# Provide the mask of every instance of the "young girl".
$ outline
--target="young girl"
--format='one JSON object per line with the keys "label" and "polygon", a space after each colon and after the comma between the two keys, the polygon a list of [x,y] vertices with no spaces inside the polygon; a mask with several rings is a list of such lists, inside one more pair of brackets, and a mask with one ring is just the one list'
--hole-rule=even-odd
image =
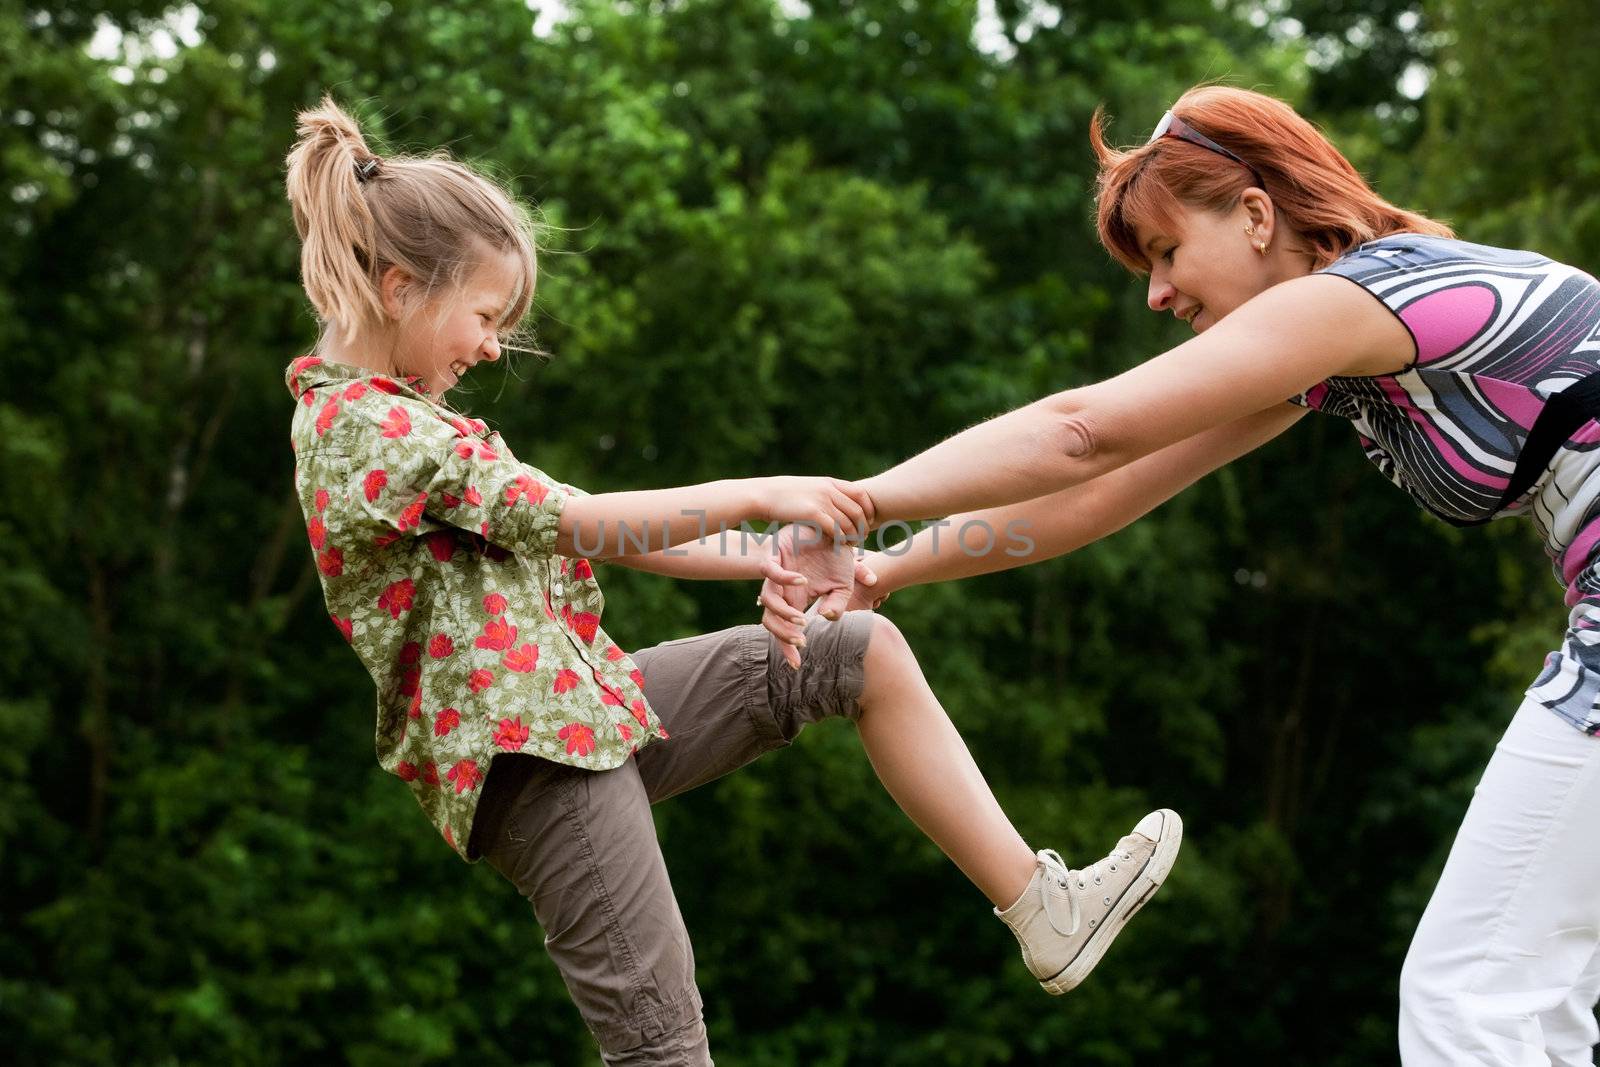
{"label": "young girl", "polygon": [[776,641],[754,624],[626,653],[601,628],[602,597],[588,556],[681,577],[805,579],[762,557],[691,541],[705,529],[755,519],[801,521],[847,537],[865,532],[871,519],[858,486],[825,478],[761,478],[591,497],[517,460],[497,433],[446,406],[442,397],[480,362],[499,358],[500,340],[528,311],[536,269],[531,224],[501,187],[447,158],[378,158],[347,114],[327,100],[299,117],[299,140],[288,158],[287,190],[302,243],[303,285],[325,329],[317,352],[289,365],[297,486],[331,618],[376,682],[378,763],[404,781],[448,844],[468,862],[484,857],[529,899],[569,990],[608,1063],[709,1063],[690,945],[656,841],[649,806],[788,744],[805,725],[833,715],[856,720],[870,761],[895,800],[995,904],[1020,941],[1027,966],[1052,994],[1081,982],[1126,921],[1163,880],[1179,848],[1181,825],[1170,811],[1151,812],[1103,861],[1070,871],[1053,851],[1031,851],[1005,817],[895,627],[869,612],[814,619],[793,639],[806,650],[798,670],[783,664]]}
{"label": "young girl", "polygon": [[[868,604],[905,585],[994,571],[1067,552],[1124,526],[1208,472],[1282,433],[1312,409],[1352,421],[1360,445],[1379,472],[1444,521],[1468,527],[1513,514],[1532,520],[1567,591],[1569,631],[1530,685],[1475,793],[1400,975],[1399,1038],[1402,1061],[1413,1065],[1593,1064],[1600,977],[1600,842],[1590,819],[1600,805],[1600,357],[1600,281],[1538,254],[1461,242],[1445,226],[1382,200],[1321,132],[1279,100],[1246,90],[1201,85],[1182,95],[1144,144],[1120,152],[1103,143],[1098,118],[1090,130],[1100,166],[1098,216],[1100,239],[1123,265],[1148,277],[1148,306],[1188,323],[1198,336],[1115,378],[1048,397],[958,435],[866,482],[878,521],[951,514],[950,525],[1028,523],[1037,549],[1027,556],[934,551],[926,534],[878,563]],[[774,634],[799,638],[779,589],[762,593]]]}

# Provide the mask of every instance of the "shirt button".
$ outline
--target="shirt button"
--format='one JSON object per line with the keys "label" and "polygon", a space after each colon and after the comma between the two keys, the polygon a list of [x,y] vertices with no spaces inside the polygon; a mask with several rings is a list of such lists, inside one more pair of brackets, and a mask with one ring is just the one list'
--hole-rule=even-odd
{"label": "shirt button", "polygon": [[559,596],[563,595],[563,586],[561,582],[552,583],[552,592],[555,596]]}

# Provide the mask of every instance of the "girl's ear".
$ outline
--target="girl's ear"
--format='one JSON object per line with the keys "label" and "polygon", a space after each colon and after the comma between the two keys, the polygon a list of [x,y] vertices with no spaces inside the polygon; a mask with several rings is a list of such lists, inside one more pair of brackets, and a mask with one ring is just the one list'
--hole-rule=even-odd
{"label": "girl's ear", "polygon": [[385,312],[392,321],[398,321],[405,317],[414,291],[414,281],[409,274],[397,266],[390,266],[383,273],[380,279],[380,293]]}

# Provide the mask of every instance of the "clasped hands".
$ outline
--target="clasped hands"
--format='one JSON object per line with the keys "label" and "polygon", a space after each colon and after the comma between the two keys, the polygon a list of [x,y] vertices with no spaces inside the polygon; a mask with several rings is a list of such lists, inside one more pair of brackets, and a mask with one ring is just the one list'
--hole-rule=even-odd
{"label": "clasped hands", "polygon": [[775,536],[771,554],[761,562],[763,580],[757,603],[763,608],[762,625],[778,639],[786,662],[794,669],[800,668],[808,606],[832,621],[851,610],[875,610],[889,595],[872,589],[880,582],[871,564],[860,553],[859,542],[835,538],[805,525],[782,526]]}

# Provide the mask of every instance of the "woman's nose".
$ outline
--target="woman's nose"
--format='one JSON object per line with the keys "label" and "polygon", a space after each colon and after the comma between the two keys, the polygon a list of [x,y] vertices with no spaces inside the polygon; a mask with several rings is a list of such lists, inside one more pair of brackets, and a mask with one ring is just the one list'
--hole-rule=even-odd
{"label": "woman's nose", "polygon": [[483,348],[484,358],[490,361],[494,361],[499,358],[501,351],[499,340],[497,335],[491,335]]}
{"label": "woman's nose", "polygon": [[1153,273],[1148,287],[1147,302],[1150,309],[1157,312],[1164,311],[1170,304],[1175,295],[1176,290],[1167,280],[1157,278]]}

